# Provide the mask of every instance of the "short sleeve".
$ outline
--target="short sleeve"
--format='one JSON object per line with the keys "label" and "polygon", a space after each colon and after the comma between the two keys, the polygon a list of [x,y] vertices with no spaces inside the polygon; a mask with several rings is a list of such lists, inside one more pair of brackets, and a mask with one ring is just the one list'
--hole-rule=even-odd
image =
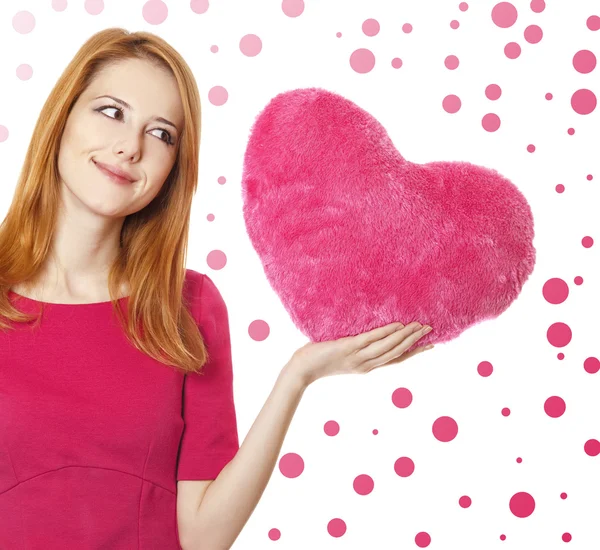
{"label": "short sleeve", "polygon": [[199,280],[192,288],[199,288],[192,297],[191,312],[197,321],[209,355],[208,362],[202,367],[203,374],[193,373],[185,375],[183,394],[183,413],[184,427],[179,452],[177,468],[177,480],[208,480],[215,479],[221,471],[231,460],[239,449],[236,415],[233,392],[233,377],[230,332],[227,307],[219,291],[211,279],[206,275],[192,271],[193,276]]}

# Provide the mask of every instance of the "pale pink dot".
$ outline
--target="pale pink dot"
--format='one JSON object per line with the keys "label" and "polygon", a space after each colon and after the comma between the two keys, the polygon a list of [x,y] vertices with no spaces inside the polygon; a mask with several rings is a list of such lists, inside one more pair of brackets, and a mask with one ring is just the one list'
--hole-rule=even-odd
{"label": "pale pink dot", "polygon": [[459,111],[461,107],[461,101],[459,97],[455,95],[451,94],[444,97],[442,104],[444,110],[449,113],[453,114]]}
{"label": "pale pink dot", "polygon": [[509,408],[506,407],[502,409],[501,414],[505,417],[510,416],[511,412]]}
{"label": "pale pink dot", "polygon": [[326,422],[324,426],[324,430],[325,434],[329,436],[333,436],[338,435],[340,431],[340,428],[339,423],[333,420],[329,420],[331,421]]}
{"label": "pale pink dot", "polygon": [[211,269],[218,270],[222,269],[227,263],[227,258],[224,252],[220,250],[212,250],[207,256],[207,264]]}
{"label": "pale pink dot", "polygon": [[250,323],[248,329],[248,333],[251,338],[255,341],[263,341],[267,339],[270,333],[270,328],[268,323],[263,320],[255,320]]}
{"label": "pale pink dot", "polygon": [[510,500],[509,507],[512,513],[516,516],[522,518],[530,516],[533,512],[535,508],[535,502],[533,498],[529,493],[525,492],[519,492],[512,496]]}
{"label": "pale pink dot", "polygon": [[567,131],[567,132],[569,135],[573,135],[575,134],[575,130],[573,128],[569,128]]}
{"label": "pale pink dot", "polygon": [[397,475],[401,477],[409,477],[413,473],[415,469],[415,465],[413,461],[408,457],[402,457],[397,459],[394,465],[394,470]]}
{"label": "pale pink dot", "polygon": [[373,68],[375,64],[375,56],[370,50],[363,48],[355,50],[350,57],[350,67],[357,72],[362,74],[370,72]]}
{"label": "pale pink dot", "polygon": [[402,59],[396,57],[396,58],[393,59],[391,63],[393,68],[397,69],[402,67],[403,64]]}
{"label": "pale pink dot", "polygon": [[510,2],[500,2],[493,7],[491,14],[492,20],[498,27],[505,28],[510,28],[516,21],[518,16],[516,8]]}
{"label": "pale pink dot", "polygon": [[415,537],[415,544],[420,548],[424,548],[428,547],[431,542],[431,539],[430,535],[426,532],[419,532]]}
{"label": "pale pink dot", "polygon": [[583,278],[580,276],[576,276],[574,279],[574,284],[579,285],[583,284]]}
{"label": "pale pink dot", "polygon": [[522,458],[520,457],[519,456],[516,460],[516,462],[520,464],[521,462],[522,464]]}
{"label": "pale pink dot", "polygon": [[592,247],[594,242],[593,238],[589,236],[585,236],[582,240],[582,246],[585,248],[590,248]]}
{"label": "pale pink dot", "polygon": [[279,467],[280,471],[285,477],[290,478],[295,478],[301,475],[304,469],[304,462],[300,455],[293,453],[287,453],[282,456],[279,462]]}
{"label": "pale pink dot", "polygon": [[562,540],[565,542],[570,542],[572,539],[572,537],[570,533],[566,532],[562,534]]}
{"label": "pale pink dot", "polygon": [[567,494],[563,492],[562,494],[561,492],[560,498],[564,500],[567,498]]}
{"label": "pale pink dot", "polygon": [[600,453],[600,441],[599,441],[595,439],[589,439],[584,445],[584,450],[588,456],[598,456]]}
{"label": "pale pink dot", "polygon": [[191,10],[195,13],[198,14],[202,14],[206,12],[209,8],[209,1],[207,0],[191,0],[190,5]]}
{"label": "pale pink dot", "polygon": [[246,34],[240,41],[239,47],[241,52],[245,55],[249,57],[253,57],[257,55],[261,52],[262,48],[262,41],[257,35],[253,34]]}
{"label": "pale pink dot", "polygon": [[500,86],[499,86],[495,84],[491,84],[486,87],[485,94],[488,99],[492,100],[496,100],[500,98],[502,92]]}
{"label": "pale pink dot", "polygon": [[565,190],[565,186],[562,184],[557,184],[557,186],[555,188],[558,193],[563,193]]}
{"label": "pale pink dot", "polygon": [[208,98],[211,104],[216,106],[220,106],[226,103],[228,99],[228,93],[226,89],[222,86],[214,86],[209,90],[208,94]]}
{"label": "pale pink dot", "polygon": [[26,34],[30,32],[34,29],[35,25],[35,17],[31,12],[27,11],[19,11],[14,15],[12,19],[12,23],[13,29],[17,32],[21,34]]}
{"label": "pale pink dot", "polygon": [[483,377],[487,377],[491,375],[493,371],[493,367],[491,363],[487,361],[483,361],[478,364],[477,369],[478,374]]}
{"label": "pale pink dot", "polygon": [[592,15],[586,20],[586,24],[589,30],[596,31],[600,29],[600,16]]}
{"label": "pale pink dot", "polygon": [[52,0],[52,8],[56,11],[61,12],[65,10],[67,6],[67,0]]}
{"label": "pale pink dot", "polygon": [[510,42],[505,46],[504,51],[505,55],[510,59],[515,59],[519,57],[521,52],[521,48],[519,44],[515,42]]}
{"label": "pale pink dot", "polygon": [[498,115],[494,113],[487,113],[482,119],[482,126],[486,131],[490,132],[494,132],[498,130],[501,124],[501,121]]}
{"label": "pale pink dot", "polygon": [[101,13],[104,9],[104,4],[103,0],[85,0],[84,8],[88,14],[93,15],[97,15]]}
{"label": "pale pink dot", "polygon": [[405,23],[404,25],[403,23],[402,29],[404,33],[411,33],[413,29],[413,26],[409,23]]}
{"label": "pale pink dot", "polygon": [[219,50],[218,46],[216,45],[212,45],[210,48],[211,53],[217,53]]}
{"label": "pale pink dot", "polygon": [[598,373],[600,370],[600,361],[598,358],[594,357],[589,357],[584,360],[584,369],[587,373],[592,374]]}
{"label": "pale pink dot", "polygon": [[589,114],[595,110],[597,104],[597,100],[595,94],[591,90],[587,89],[582,89],[575,91],[571,98],[571,105],[574,111],[579,114]]}
{"label": "pale pink dot", "polygon": [[576,52],[573,58],[573,65],[575,69],[580,73],[585,74],[589,73],[595,69],[597,61],[595,54],[589,50],[581,50]]}
{"label": "pale pink dot", "polygon": [[223,176],[219,176],[217,180],[217,182],[221,185],[225,184],[226,182],[226,178]]}
{"label": "pale pink dot", "polygon": [[19,79],[23,81],[29,80],[32,76],[33,71],[31,66],[27,64],[22,64],[18,66],[16,70],[16,74]]}
{"label": "pale pink dot", "polygon": [[380,23],[375,19],[371,18],[364,21],[362,25],[362,30],[365,35],[370,36],[375,36],[379,33],[380,29]]}
{"label": "pale pink dot", "polygon": [[3,125],[0,125],[0,142],[3,142],[7,140],[8,138],[9,133],[8,128]]}
{"label": "pale pink dot", "polygon": [[557,418],[563,415],[566,409],[566,403],[561,397],[557,396],[551,396],[545,401],[544,406],[544,410],[548,416],[553,418]]}
{"label": "pale pink dot", "polygon": [[542,295],[548,303],[555,304],[563,303],[567,298],[569,294],[569,288],[567,283],[562,278],[551,278],[544,283],[542,290]]}
{"label": "pale pink dot", "polygon": [[289,17],[296,17],[302,14],[304,10],[305,5],[303,0],[282,0],[282,12]]}
{"label": "pale pink dot", "polygon": [[166,19],[168,15],[168,8],[166,4],[161,0],[148,0],[143,6],[142,11],[142,15],[144,20],[149,23],[155,25],[163,23]]}
{"label": "pale pink dot", "polygon": [[395,406],[399,408],[407,408],[411,404],[413,399],[412,394],[409,389],[405,388],[398,388],[393,392],[392,397],[392,401]]}
{"label": "pale pink dot", "polygon": [[279,529],[275,528],[269,530],[268,535],[269,539],[273,541],[276,541],[280,539],[281,535],[281,533]]}
{"label": "pale pink dot", "polygon": [[530,6],[531,10],[535,13],[540,13],[544,11],[545,7],[545,1],[543,0],[532,0],[530,4]]}
{"label": "pale pink dot", "polygon": [[531,144],[530,143],[527,147],[527,151],[531,153],[535,152],[536,148],[535,145]]}
{"label": "pale pink dot", "polygon": [[336,37],[340,38],[342,35],[342,33],[338,31],[336,34]]}
{"label": "pale pink dot", "polygon": [[461,2],[459,5],[459,10],[464,12],[467,11],[468,7],[468,4],[465,2]]}
{"label": "pale pink dot", "polygon": [[211,222],[215,220],[215,215],[211,213],[207,215],[207,219],[210,223]]}
{"label": "pale pink dot", "polygon": [[524,37],[527,42],[532,44],[536,44],[540,42],[543,37],[543,32],[541,28],[537,25],[529,25],[524,31]]}
{"label": "pale pink dot", "polygon": [[472,502],[471,498],[469,496],[463,495],[465,496],[461,496],[459,500],[459,505],[463,508],[467,508],[471,506]]}
{"label": "pale pink dot", "polygon": [[452,20],[450,23],[450,27],[453,29],[458,29],[460,25],[460,23],[456,20]]}
{"label": "pale pink dot", "polygon": [[553,94],[551,93],[546,93],[545,95],[545,99],[550,100],[554,99],[553,98]]}
{"label": "pale pink dot", "polygon": [[374,486],[374,482],[371,476],[363,474],[356,477],[353,483],[353,487],[356,493],[360,495],[365,495],[370,494],[373,490]]}
{"label": "pale pink dot", "polygon": [[453,440],[457,436],[458,430],[458,426],[456,422],[453,418],[446,416],[442,416],[435,420],[432,427],[432,433],[436,439],[442,442],[448,442]]}
{"label": "pale pink dot", "polygon": [[562,352],[561,352],[557,354],[557,358],[560,360],[563,360],[565,356]]}
{"label": "pale pink dot", "polygon": [[343,536],[346,531],[346,523],[342,519],[338,518],[334,518],[328,523],[327,530],[330,535],[337,538]]}
{"label": "pale pink dot", "polygon": [[550,344],[555,347],[563,347],[569,344],[572,338],[572,332],[570,328],[566,323],[558,322],[553,324],[548,328],[547,335],[547,339]]}
{"label": "pale pink dot", "polygon": [[459,61],[457,56],[453,55],[450,55],[445,58],[444,64],[449,70],[453,70],[456,69],[459,65]]}

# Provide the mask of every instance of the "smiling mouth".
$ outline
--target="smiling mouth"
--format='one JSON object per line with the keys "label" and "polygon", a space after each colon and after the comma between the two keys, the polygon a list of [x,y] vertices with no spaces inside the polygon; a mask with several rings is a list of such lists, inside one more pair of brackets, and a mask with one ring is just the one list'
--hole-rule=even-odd
{"label": "smiling mouth", "polygon": [[127,185],[131,185],[133,182],[125,178],[119,176],[113,173],[108,170],[106,170],[100,166],[94,161],[93,161],[98,170],[107,177],[113,181],[120,184]]}

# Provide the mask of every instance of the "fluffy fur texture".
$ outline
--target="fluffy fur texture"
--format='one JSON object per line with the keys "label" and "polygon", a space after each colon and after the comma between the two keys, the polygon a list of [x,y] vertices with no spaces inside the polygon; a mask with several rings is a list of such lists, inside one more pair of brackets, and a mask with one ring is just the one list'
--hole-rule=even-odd
{"label": "fluffy fur texture", "polygon": [[314,342],[354,335],[394,322],[406,324],[416,321],[433,326],[433,330],[412,347],[451,340],[478,322],[501,315],[517,297],[535,265],[533,214],[524,196],[513,183],[494,170],[464,162],[437,161],[419,165],[402,158],[379,121],[347,99],[316,87],[282,93],[273,98],[255,121],[246,150],[242,185],[244,218],[249,237],[261,261],[268,280],[298,328]]}

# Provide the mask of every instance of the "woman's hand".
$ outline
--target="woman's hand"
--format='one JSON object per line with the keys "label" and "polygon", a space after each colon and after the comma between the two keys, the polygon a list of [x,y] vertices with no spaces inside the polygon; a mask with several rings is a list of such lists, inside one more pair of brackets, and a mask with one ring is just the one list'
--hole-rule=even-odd
{"label": "woman's hand", "polygon": [[400,323],[394,323],[357,335],[329,341],[314,343],[310,342],[297,350],[285,367],[299,376],[307,386],[316,380],[328,376],[348,373],[363,374],[381,366],[399,363],[434,346],[418,347],[408,353],[404,352],[428,332],[419,323],[414,322],[405,326]]}

